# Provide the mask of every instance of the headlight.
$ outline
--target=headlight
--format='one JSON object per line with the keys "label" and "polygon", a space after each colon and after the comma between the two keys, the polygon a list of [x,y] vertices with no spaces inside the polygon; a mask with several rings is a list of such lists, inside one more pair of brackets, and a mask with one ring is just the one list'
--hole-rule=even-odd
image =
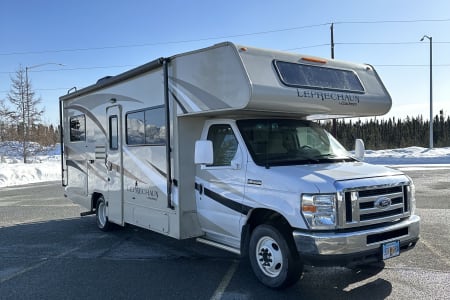
{"label": "headlight", "polygon": [[301,201],[301,210],[302,214],[306,220],[311,229],[332,229],[336,227],[336,194],[303,194]]}

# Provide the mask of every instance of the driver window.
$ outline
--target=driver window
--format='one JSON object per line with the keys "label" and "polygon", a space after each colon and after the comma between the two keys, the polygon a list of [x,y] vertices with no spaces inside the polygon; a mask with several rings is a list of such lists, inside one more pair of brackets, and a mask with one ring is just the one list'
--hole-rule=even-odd
{"label": "driver window", "polygon": [[232,129],[230,125],[221,124],[219,125],[212,125],[209,129],[207,139],[213,142],[213,150],[214,160],[212,166],[230,166],[232,160],[237,152],[238,144],[237,140]]}

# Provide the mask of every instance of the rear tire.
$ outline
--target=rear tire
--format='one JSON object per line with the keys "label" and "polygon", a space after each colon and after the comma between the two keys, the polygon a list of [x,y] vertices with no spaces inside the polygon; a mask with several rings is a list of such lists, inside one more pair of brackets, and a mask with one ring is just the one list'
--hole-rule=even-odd
{"label": "rear tire", "polygon": [[100,196],[97,201],[96,214],[96,220],[97,226],[100,230],[104,231],[108,231],[112,229],[112,225],[108,220],[106,206],[107,208],[106,202],[103,196]]}
{"label": "rear tire", "polygon": [[260,282],[271,288],[279,289],[287,287],[297,282],[301,275],[303,270],[303,265],[301,262],[292,240],[285,236],[276,228],[270,225],[264,224],[256,227],[251,236],[249,246],[249,258],[253,271]]}

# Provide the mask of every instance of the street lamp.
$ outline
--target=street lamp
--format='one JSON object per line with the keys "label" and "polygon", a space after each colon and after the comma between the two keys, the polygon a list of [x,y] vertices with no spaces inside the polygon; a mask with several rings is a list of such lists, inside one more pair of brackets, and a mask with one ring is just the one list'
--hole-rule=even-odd
{"label": "street lamp", "polygon": [[23,123],[24,121],[23,135],[24,139],[23,140],[23,151],[24,163],[26,163],[26,141],[28,141],[28,137],[29,131],[28,129],[30,120],[29,115],[30,111],[28,110],[30,109],[29,104],[29,89],[28,74],[28,70],[35,68],[36,68],[47,65],[52,65],[65,66],[64,64],[49,62],[45,63],[39,64],[38,65],[28,66],[25,67],[25,89],[26,87],[25,96],[25,102],[24,100],[22,104],[23,114]]}
{"label": "street lamp", "polygon": [[28,102],[29,95],[29,91],[28,74],[28,70],[35,68],[36,68],[47,65],[52,65],[65,66],[64,64],[48,62],[49,63],[44,63],[36,65],[30,66],[26,66],[25,68],[26,74],[25,78],[26,90],[26,101]]}
{"label": "street lamp", "polygon": [[432,101],[433,97],[432,78],[432,37],[427,35],[424,35],[421,39],[420,41],[424,41],[426,37],[429,41],[430,62],[429,66],[430,70],[430,116],[430,125],[429,132],[430,130],[429,137],[429,148],[432,149],[433,147],[433,110]]}
{"label": "street lamp", "polygon": [[[52,65],[65,66],[64,64],[48,62],[49,63],[44,63],[36,65],[31,66],[27,66],[25,67],[26,75],[26,83],[28,89],[28,70],[39,67],[47,65]],[[28,95],[28,91],[27,89],[27,93]]]}

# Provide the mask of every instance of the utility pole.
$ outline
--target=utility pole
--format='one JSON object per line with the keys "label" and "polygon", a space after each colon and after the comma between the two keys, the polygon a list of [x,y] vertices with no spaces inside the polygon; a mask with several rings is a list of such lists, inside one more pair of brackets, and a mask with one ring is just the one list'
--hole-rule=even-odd
{"label": "utility pole", "polygon": [[[331,35],[331,58],[334,59],[334,23],[331,23],[330,29]],[[337,121],[334,117],[334,119],[332,119],[332,133],[335,138],[337,138]]]}
{"label": "utility pole", "polygon": [[331,58],[334,59],[334,45],[335,47],[334,42],[334,23],[331,23],[330,32],[331,30]]}
{"label": "utility pole", "polygon": [[433,139],[433,86],[432,81],[433,83],[432,76],[432,72],[433,74],[432,67],[433,63],[432,62],[432,37],[427,35],[424,35],[421,39],[420,41],[424,41],[426,37],[429,41],[429,84],[430,92],[429,90],[430,96],[429,95],[430,99],[429,98],[430,104],[430,120],[429,125],[430,123],[429,130],[429,147],[431,150],[434,146]]}

